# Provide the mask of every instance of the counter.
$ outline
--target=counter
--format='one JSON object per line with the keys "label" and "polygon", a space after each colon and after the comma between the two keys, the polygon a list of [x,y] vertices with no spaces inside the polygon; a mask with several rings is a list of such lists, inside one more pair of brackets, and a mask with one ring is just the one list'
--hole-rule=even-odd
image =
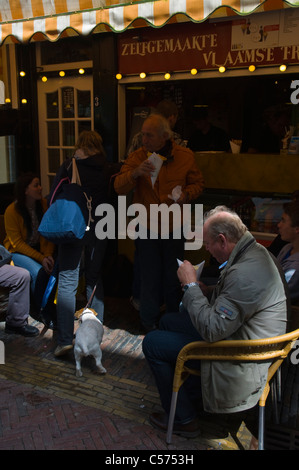
{"label": "counter", "polygon": [[281,193],[290,194],[295,190],[299,189],[299,155],[258,154],[207,153],[195,152],[195,158],[198,165],[203,174],[206,188],[252,192],[257,193]]}

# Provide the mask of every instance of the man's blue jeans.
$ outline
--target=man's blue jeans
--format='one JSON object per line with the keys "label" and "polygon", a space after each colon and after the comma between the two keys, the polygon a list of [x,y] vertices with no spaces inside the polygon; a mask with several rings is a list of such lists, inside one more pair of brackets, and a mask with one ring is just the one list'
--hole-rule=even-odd
{"label": "man's blue jeans", "polygon": [[[160,321],[159,330],[152,331],[146,335],[143,341],[143,351],[154,375],[160,396],[162,406],[168,416],[171,402],[173,380],[177,356],[182,347],[191,342],[203,340],[192,324],[188,312],[183,312],[165,314]],[[180,423],[187,423],[196,417],[197,413],[196,406],[201,400],[200,378],[191,375],[186,381],[179,391],[177,405],[175,420]],[[196,366],[200,367],[198,361]]]}

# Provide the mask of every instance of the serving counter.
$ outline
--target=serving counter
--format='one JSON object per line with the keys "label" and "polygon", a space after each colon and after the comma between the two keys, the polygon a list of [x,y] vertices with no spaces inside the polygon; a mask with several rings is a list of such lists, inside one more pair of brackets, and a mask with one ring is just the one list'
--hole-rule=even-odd
{"label": "serving counter", "polygon": [[[198,167],[202,171],[205,182],[205,191],[197,202],[203,203],[205,210],[220,204],[224,204],[234,208],[238,211],[238,203],[247,205],[248,201],[252,204],[251,197],[288,199],[291,193],[299,188],[299,155],[257,154],[237,154],[217,152],[213,153],[196,152],[195,157]],[[252,224],[251,230],[256,239],[265,246],[269,246],[276,235],[268,229],[276,226],[276,220],[273,224],[269,223],[266,228],[259,231]],[[209,256],[204,248],[199,251],[186,251],[186,258],[195,264],[204,259],[208,262]],[[133,261],[134,241],[128,240],[118,240],[119,252],[125,254]]]}
{"label": "serving counter", "polygon": [[198,166],[203,174],[206,188],[211,189],[231,190],[244,192],[277,194],[275,193],[290,194],[295,190],[299,189],[299,155],[259,154],[207,153],[195,152],[195,158]]}

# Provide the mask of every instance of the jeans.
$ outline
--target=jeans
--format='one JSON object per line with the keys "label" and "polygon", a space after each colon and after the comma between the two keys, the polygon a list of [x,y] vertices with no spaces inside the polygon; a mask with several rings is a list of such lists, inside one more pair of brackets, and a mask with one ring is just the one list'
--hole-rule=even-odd
{"label": "jeans", "polygon": [[[172,388],[176,361],[178,354],[183,347],[190,342],[203,340],[191,322],[189,315],[185,310],[181,312],[166,314],[162,317],[159,326],[159,330],[152,331],[145,336],[143,342],[143,351],[153,373],[160,396],[162,406],[167,415],[169,414],[172,394]],[[197,406],[201,400],[201,393],[200,378],[196,376],[190,376],[181,387],[178,394],[177,406],[176,410],[175,421],[182,424],[187,423],[196,417],[197,413]],[[198,361],[194,362],[193,366],[199,367]]]}
{"label": "jeans", "polygon": [[81,260],[83,260],[86,289],[86,294],[88,301],[92,293],[94,286],[97,285],[93,299],[90,307],[96,311],[100,320],[103,321],[104,313],[104,296],[102,280],[100,276],[101,272],[102,264],[107,244],[107,240],[100,240],[96,238],[94,231],[89,231],[85,235],[82,241],[77,241],[58,246],[58,258],[59,272],[57,302],[57,343],[62,346],[72,344],[74,327],[74,316],[76,309],[76,294],[78,285]]}
{"label": "jeans", "polygon": [[177,268],[178,270],[177,258],[183,259],[184,255],[184,239],[170,239],[136,239],[140,277],[140,318],[142,323],[147,327],[152,327],[158,322],[160,314],[161,296],[161,290],[166,307],[166,312],[172,312],[178,310],[181,297],[181,287],[177,277]]}

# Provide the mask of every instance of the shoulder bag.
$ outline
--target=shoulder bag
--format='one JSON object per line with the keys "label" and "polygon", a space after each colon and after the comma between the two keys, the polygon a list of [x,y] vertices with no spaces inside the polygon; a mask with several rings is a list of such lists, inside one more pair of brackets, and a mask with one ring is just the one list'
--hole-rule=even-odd
{"label": "shoulder bag", "polygon": [[86,231],[90,230],[90,224],[92,220],[91,215],[91,209],[92,197],[88,198],[86,194],[82,189],[79,173],[77,167],[75,158],[73,156],[72,161],[72,180],[70,181],[68,177],[61,179],[54,191],[48,208],[43,217],[38,230],[42,236],[56,244],[68,243],[83,238]]}

